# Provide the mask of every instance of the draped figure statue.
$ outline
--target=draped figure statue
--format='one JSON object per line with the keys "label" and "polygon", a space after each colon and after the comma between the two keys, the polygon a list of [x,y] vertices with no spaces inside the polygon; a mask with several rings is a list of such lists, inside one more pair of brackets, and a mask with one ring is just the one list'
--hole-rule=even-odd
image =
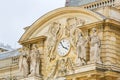
{"label": "draped figure statue", "polygon": [[92,30],[92,34],[90,38],[91,39],[90,44],[90,62],[93,63],[101,63],[100,54],[100,46],[101,48],[100,40],[97,34],[96,28],[93,28]]}
{"label": "draped figure statue", "polygon": [[85,65],[86,63],[86,45],[88,41],[84,38],[82,31],[80,29],[76,29],[77,33],[76,35],[77,37],[77,46],[76,44],[77,48],[77,56],[78,62],[76,62],[80,65]]}
{"label": "draped figure statue", "polygon": [[27,77],[29,72],[28,61],[28,56],[27,52],[28,52],[27,48],[23,47],[20,51],[21,54],[19,60],[19,67],[20,73],[21,71],[23,75],[21,76],[26,77]]}
{"label": "draped figure statue", "polygon": [[30,55],[30,72],[29,76],[35,76],[40,77],[40,72],[39,74],[40,68],[39,70],[40,64],[40,54],[38,48],[37,50],[37,45],[35,44],[33,44],[32,49]]}

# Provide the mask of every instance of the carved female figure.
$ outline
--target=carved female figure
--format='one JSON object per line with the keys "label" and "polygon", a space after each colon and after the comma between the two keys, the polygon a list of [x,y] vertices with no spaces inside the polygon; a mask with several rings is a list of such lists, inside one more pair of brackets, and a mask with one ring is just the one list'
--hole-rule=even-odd
{"label": "carved female figure", "polygon": [[96,28],[94,28],[93,27],[92,32],[93,33],[90,38],[91,39],[90,44],[90,62],[95,63],[101,63],[100,56],[100,48],[101,44],[100,46],[100,40],[97,34]]}
{"label": "carved female figure", "polygon": [[40,62],[40,56],[38,48],[37,50],[37,45],[35,44],[33,44],[32,49],[30,55],[30,75],[28,76],[38,76],[39,77],[40,76],[39,72]]}
{"label": "carved female figure", "polygon": [[28,52],[27,48],[23,47],[21,51],[20,49],[21,54],[19,60],[19,68],[20,72],[24,73],[23,74],[23,77],[27,77],[29,72],[28,61],[28,57],[27,52]]}
{"label": "carved female figure", "polygon": [[85,65],[86,63],[86,47],[87,41],[83,36],[82,32],[79,31],[78,35],[77,46],[77,58],[78,58],[80,62],[79,61],[80,65]]}

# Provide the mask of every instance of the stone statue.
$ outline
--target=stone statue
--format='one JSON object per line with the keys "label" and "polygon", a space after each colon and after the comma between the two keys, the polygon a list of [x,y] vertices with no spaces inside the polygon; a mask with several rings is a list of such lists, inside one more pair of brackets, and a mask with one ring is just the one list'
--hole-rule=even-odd
{"label": "stone statue", "polygon": [[101,46],[99,37],[98,37],[96,28],[93,28],[92,30],[92,34],[90,38],[91,39],[90,44],[90,63],[101,63],[100,54],[100,48]]}
{"label": "stone statue", "polygon": [[115,0],[114,5],[115,7],[120,6],[120,0]]}
{"label": "stone statue", "polygon": [[71,58],[67,58],[66,63],[67,70],[67,74],[73,74],[74,72],[74,67],[73,69],[74,65],[74,64]]}
{"label": "stone statue", "polygon": [[65,76],[67,72],[66,63],[65,59],[61,59],[59,62],[58,67],[58,72],[57,77],[64,77]]}
{"label": "stone statue", "polygon": [[19,60],[19,68],[20,72],[24,73],[23,74],[23,77],[27,77],[29,72],[28,61],[28,54],[27,53],[28,51],[26,47],[23,47],[20,51],[21,54]]}
{"label": "stone statue", "polygon": [[56,45],[56,41],[58,40],[61,35],[60,32],[60,28],[61,24],[57,22],[53,22],[49,29],[49,35],[51,36],[48,37],[47,44],[47,48],[48,56],[50,59],[50,61],[55,59],[55,57],[56,57],[54,53]]}
{"label": "stone statue", "polygon": [[85,20],[84,20],[80,18],[77,18],[76,16],[77,26],[81,26],[85,24]]}
{"label": "stone statue", "polygon": [[40,54],[36,44],[34,44],[33,43],[32,48],[30,55],[30,72],[29,76],[31,77],[32,76],[40,77],[40,72],[39,74],[40,68],[39,70],[40,64]]}
{"label": "stone statue", "polygon": [[79,31],[77,35],[78,36],[77,39],[78,37],[77,43],[76,47],[77,45],[77,58],[78,62],[76,62],[80,65],[85,65],[86,63],[86,47],[87,41],[83,36],[82,31],[81,33],[79,29],[78,31]]}
{"label": "stone statue", "polygon": [[50,74],[48,76],[46,80],[54,80],[56,72],[58,65],[58,61],[56,61],[56,62],[52,67],[50,70]]}
{"label": "stone statue", "polygon": [[75,30],[80,26],[85,24],[85,20],[75,17],[70,17],[72,18],[69,18],[65,21],[67,22],[67,26],[65,28],[65,35],[68,37],[70,37],[70,41],[74,49],[76,49],[76,40],[75,36],[76,38],[75,34]]}

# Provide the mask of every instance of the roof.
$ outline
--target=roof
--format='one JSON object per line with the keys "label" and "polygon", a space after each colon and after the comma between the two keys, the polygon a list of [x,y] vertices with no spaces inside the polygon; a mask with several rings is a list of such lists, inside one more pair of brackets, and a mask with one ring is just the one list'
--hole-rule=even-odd
{"label": "roof", "polygon": [[0,48],[6,50],[11,51],[9,50],[14,50],[10,47],[12,46],[6,45],[5,45],[2,43],[0,43]]}
{"label": "roof", "polygon": [[17,49],[15,50],[9,51],[0,53],[0,60],[12,57],[19,56],[20,54]]}
{"label": "roof", "polygon": [[97,1],[95,0],[69,0],[69,2],[67,2],[67,6],[78,6],[86,4]]}

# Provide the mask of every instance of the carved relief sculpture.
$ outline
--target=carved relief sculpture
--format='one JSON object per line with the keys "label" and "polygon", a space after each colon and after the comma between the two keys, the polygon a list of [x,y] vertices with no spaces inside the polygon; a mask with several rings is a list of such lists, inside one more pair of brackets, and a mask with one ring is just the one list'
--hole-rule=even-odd
{"label": "carved relief sculpture", "polygon": [[77,26],[81,26],[85,24],[85,20],[84,20],[80,18],[76,18],[77,23],[76,21]]}
{"label": "carved relief sculpture", "polygon": [[67,70],[66,63],[65,59],[61,59],[59,62],[58,69],[57,77],[64,77],[66,74]]}
{"label": "carved relief sculpture", "polygon": [[27,53],[28,51],[26,47],[23,47],[20,51],[21,54],[19,60],[19,69],[21,73],[22,71],[23,77],[27,77],[29,72],[28,61],[28,54]]}
{"label": "carved relief sculpture", "polygon": [[67,30],[65,32],[66,36],[70,38],[70,41],[73,47],[75,48],[75,38],[74,34],[75,36],[74,32],[77,26],[76,27],[77,22],[76,24],[76,18],[74,17],[70,18],[68,18],[66,22],[67,22],[67,25],[65,30]]}
{"label": "carved relief sculpture", "polygon": [[74,65],[74,64],[71,58],[67,58],[66,64],[67,70],[67,74],[73,74],[74,72],[74,67],[73,69]]}
{"label": "carved relief sculpture", "polygon": [[58,65],[58,61],[55,61],[57,62],[53,65],[52,66],[51,70],[50,68],[50,73],[47,78],[46,80],[52,80],[56,77],[55,76],[57,69]]}
{"label": "carved relief sculpture", "polygon": [[67,22],[67,26],[65,28],[65,34],[67,37],[71,37],[70,38],[71,43],[74,48],[75,49],[76,49],[76,45],[74,44],[76,44],[76,40],[75,31],[78,27],[85,24],[85,21],[81,19],[76,17],[71,17],[73,18],[69,18],[65,21]]}
{"label": "carved relief sculpture", "polygon": [[92,30],[92,34],[90,38],[91,39],[90,44],[90,63],[102,63],[100,57],[100,48],[101,46],[99,37],[98,37],[96,28],[93,28]]}
{"label": "carved relief sculpture", "polygon": [[73,30],[74,32],[73,28],[74,30],[76,26],[76,21],[75,17],[71,17],[73,18],[69,18],[65,21],[67,22],[66,30],[66,34],[68,37],[73,35]]}
{"label": "carved relief sculpture", "polygon": [[55,22],[53,22],[49,29],[49,35],[51,36],[48,37],[47,44],[47,48],[48,56],[50,59],[50,61],[55,59],[56,56],[55,55],[54,50],[55,52],[56,42],[59,38],[61,34],[60,33],[60,25],[62,24]]}
{"label": "carved relief sculpture", "polygon": [[40,77],[41,76],[39,72],[40,71],[39,66],[40,68],[40,54],[38,48],[37,50],[37,46],[38,45],[34,44],[33,43],[32,48],[30,55],[30,72],[29,76],[31,77],[32,76]]}

